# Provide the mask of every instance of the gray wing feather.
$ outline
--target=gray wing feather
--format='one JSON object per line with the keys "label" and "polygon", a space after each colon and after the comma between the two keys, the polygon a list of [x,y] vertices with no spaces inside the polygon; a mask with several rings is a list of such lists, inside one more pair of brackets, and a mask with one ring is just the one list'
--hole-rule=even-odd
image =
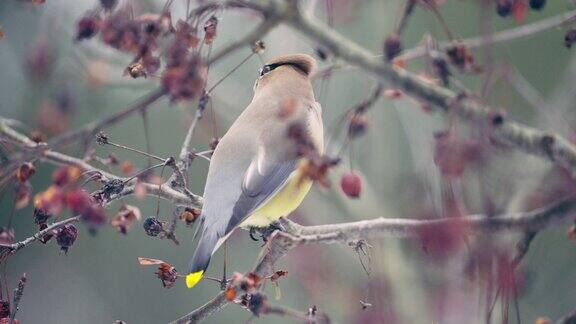
{"label": "gray wing feather", "polygon": [[265,175],[257,173],[248,173],[251,179],[250,183],[253,185],[249,188],[243,187],[242,193],[234,206],[232,216],[227,224],[226,233],[230,232],[233,229],[249,216],[253,212],[259,207],[263,205],[279,191],[285,184],[290,175],[295,170],[298,160],[290,160],[278,163],[271,168]]}

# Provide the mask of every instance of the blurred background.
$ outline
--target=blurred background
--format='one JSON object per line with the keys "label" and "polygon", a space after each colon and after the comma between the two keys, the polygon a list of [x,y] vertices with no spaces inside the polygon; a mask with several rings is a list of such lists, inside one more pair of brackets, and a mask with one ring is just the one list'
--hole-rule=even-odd
{"label": "blurred background", "polygon": [[[481,128],[425,111],[420,104],[405,97],[393,100],[383,97],[368,111],[368,132],[341,151],[343,162],[330,173],[331,189],[315,187],[292,218],[302,224],[322,224],[377,218],[429,218],[480,213],[492,215],[534,209],[570,193],[576,188],[564,172],[541,160],[492,143]],[[503,235],[471,239],[464,244],[432,236],[423,240],[386,239],[370,241],[369,256],[360,255],[348,246],[335,245],[298,247],[276,266],[289,274],[280,280],[281,300],[273,300],[276,293],[270,284],[267,289],[271,302],[306,311],[314,304],[336,323],[481,323],[495,293],[474,270],[486,250],[512,253],[519,236]],[[112,227],[104,227],[94,237],[81,225],[78,241],[66,255],[52,242],[45,246],[36,243],[11,257],[7,264],[7,280],[12,289],[24,271],[29,278],[18,316],[21,323],[110,323],[117,319],[131,323],[163,323],[172,321],[208,301],[219,292],[218,284],[208,281],[189,291],[181,281],[168,290],[154,277],[155,268],[138,266],[137,257],[164,259],[183,272],[193,251],[193,230],[180,223],[177,232],[181,245],[145,235],[140,223],[124,236]],[[0,116],[16,119],[50,137],[121,110],[159,85],[158,76],[134,80],[122,74],[132,57],[106,46],[96,38],[82,42],[74,42],[75,24],[84,13],[98,5],[97,0],[49,0],[41,6],[18,1],[5,0],[0,3],[0,23],[6,36],[0,42]],[[486,73],[468,76],[454,71],[456,79],[494,106],[506,108],[509,117],[573,139],[576,55],[563,45],[566,26],[530,37],[474,50],[476,62]],[[576,307],[576,248],[566,235],[567,227],[554,227],[539,233],[518,272],[517,297],[522,323],[532,323],[539,317],[559,318]],[[336,30],[379,55],[382,51],[383,39],[394,30],[402,10],[403,0],[325,1],[308,0],[302,6],[323,21],[331,20]],[[323,105],[328,153],[336,155],[346,140],[341,121],[346,112],[369,96],[376,83],[360,71],[347,67],[315,80],[316,98]],[[251,100],[253,83],[263,62],[255,55],[214,90],[213,103],[194,136],[194,148],[208,150],[211,138],[221,136]],[[196,108],[197,102],[174,104],[163,98],[148,111],[152,153],[161,156],[177,155]],[[454,36],[463,38],[519,26],[515,19],[496,16],[493,4],[486,1],[447,1],[438,8]],[[317,46],[289,28],[280,27],[264,38],[267,50],[260,56],[265,60],[281,54],[301,52],[317,56]],[[449,131],[450,145],[469,144],[473,157],[458,176],[447,176],[438,169],[438,132]],[[258,22],[258,17],[245,11],[218,12],[219,24],[214,51],[251,30]],[[401,37],[404,49],[419,45],[425,32],[446,41],[446,34],[432,12],[417,7]],[[251,269],[261,245],[251,240],[245,231],[237,231],[228,244],[228,270],[245,272]],[[141,117],[136,115],[105,130],[115,142],[143,149],[147,146]],[[348,199],[338,187],[340,176],[352,169],[363,176],[363,190],[360,199]],[[251,52],[246,47],[209,68],[208,84],[220,79]],[[17,241],[36,232],[31,206],[17,212],[12,223]],[[525,24],[575,9],[571,2],[550,0],[541,11],[527,11]],[[206,322],[211,323],[244,323],[251,314],[232,304]],[[189,172],[191,191],[202,194],[208,163],[197,158]],[[140,207],[144,217],[155,215],[156,200],[129,197],[108,207],[112,216],[123,202]],[[121,161],[130,160],[137,168],[146,167],[146,158],[109,147],[98,147],[97,154],[103,158],[113,152]],[[50,185],[53,166],[42,164],[31,182],[36,193]],[[0,204],[0,225],[6,226],[14,195],[9,185]],[[136,13],[161,12],[163,1],[133,1]],[[173,21],[185,16],[186,2],[176,0],[172,6]],[[219,251],[208,273],[217,277],[221,275],[222,255]],[[257,323],[291,323],[295,320],[268,316],[252,320]],[[499,323],[506,300],[498,299],[491,318]],[[425,71],[427,61],[419,59],[406,65],[412,71]],[[173,207],[162,201],[159,218],[171,219]],[[511,323],[516,323],[513,296],[509,297]],[[64,151],[75,156],[81,151],[73,146]],[[332,62],[319,60],[320,68]],[[360,301],[373,305],[364,310]],[[121,174],[119,167],[110,167],[117,174]]]}

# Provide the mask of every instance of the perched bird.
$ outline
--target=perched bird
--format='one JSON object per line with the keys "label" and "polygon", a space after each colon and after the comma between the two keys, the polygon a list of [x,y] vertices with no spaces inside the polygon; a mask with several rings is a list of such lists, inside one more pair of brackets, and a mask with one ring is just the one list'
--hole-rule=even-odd
{"label": "perched bird", "polygon": [[254,96],[251,102],[221,139],[212,156],[204,192],[204,203],[201,215],[200,239],[194,255],[190,263],[186,284],[190,288],[197,284],[208,267],[211,257],[237,226],[248,229],[257,228],[266,228],[281,217],[286,216],[299,206],[311,187],[312,181],[301,175],[299,165],[304,162],[301,154],[302,144],[293,138],[304,137],[308,148],[320,154],[323,152],[323,128],[321,107],[315,100],[312,85],[309,77],[315,66],[315,61],[310,55],[296,54],[277,57],[270,61],[261,69],[260,74],[254,86]]}

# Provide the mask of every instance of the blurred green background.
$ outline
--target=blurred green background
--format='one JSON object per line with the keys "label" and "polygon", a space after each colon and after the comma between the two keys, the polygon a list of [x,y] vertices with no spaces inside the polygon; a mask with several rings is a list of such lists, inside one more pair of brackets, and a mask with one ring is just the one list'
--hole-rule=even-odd
{"label": "blurred green background", "polygon": [[[138,266],[137,256],[163,259],[183,272],[193,251],[193,231],[180,223],[177,233],[182,245],[146,236],[139,223],[125,237],[108,226],[92,238],[82,225],[79,240],[65,256],[54,244],[30,246],[9,259],[7,267],[8,282],[13,288],[22,272],[28,273],[28,283],[17,318],[23,323],[108,323],[120,319],[130,323],[163,323],[174,320],[209,300],[220,291],[216,283],[204,282],[191,291],[180,282],[171,289],[164,289],[154,275],[155,268]],[[274,300],[275,291],[269,286],[270,301],[303,310],[315,304],[337,323],[485,323],[485,288],[463,274],[473,253],[464,248],[439,261],[423,252],[418,242],[393,239],[371,241],[370,277],[363,270],[357,255],[349,246],[309,246],[296,249],[277,266],[290,274],[280,281],[282,300]],[[45,5],[31,6],[20,1],[4,0],[0,3],[0,21],[6,37],[0,41],[0,115],[22,121],[32,129],[39,128],[43,106],[65,95],[71,98],[70,108],[60,117],[72,129],[121,109],[157,86],[158,77],[134,80],[121,75],[131,57],[104,46],[97,38],[79,43],[73,42],[74,24],[84,12],[98,5],[96,0],[47,0]],[[408,99],[392,100],[381,98],[369,113],[369,133],[353,144],[352,154],[343,154],[344,163],[329,175],[334,184],[330,190],[314,189],[293,217],[303,224],[319,224],[385,217],[414,218],[442,208],[441,197],[446,188],[434,163],[434,132],[446,129],[446,117],[424,112],[418,104]],[[486,101],[508,109],[509,116],[534,126],[573,137],[576,56],[562,45],[566,28],[558,28],[529,38],[475,51],[478,63],[494,69],[496,76]],[[468,171],[453,185],[470,213],[485,213],[485,199],[499,212],[527,210],[533,195],[550,195],[567,180],[540,159],[501,148],[488,150],[484,166]],[[576,247],[566,238],[565,227],[554,227],[537,236],[521,269],[526,281],[518,298],[523,323],[532,323],[539,315],[556,319],[576,307]],[[379,55],[383,38],[393,30],[403,1],[335,1],[334,28]],[[214,91],[213,113],[207,113],[193,141],[197,150],[207,149],[212,136],[221,136],[251,99],[253,84],[262,62],[254,56]],[[316,95],[323,108],[328,139],[343,113],[364,99],[375,85],[373,80],[354,68],[334,72],[329,81],[316,80]],[[177,155],[197,103],[172,105],[164,98],[149,110],[151,148],[159,156]],[[440,9],[453,34],[463,38],[479,35],[480,31],[508,29],[518,25],[512,18],[502,19],[483,1],[448,1]],[[280,54],[300,52],[314,54],[316,47],[308,39],[283,26],[264,38],[267,48],[264,60]],[[257,23],[257,17],[247,12],[221,12],[215,50],[246,33]],[[405,49],[418,45],[425,31],[442,40],[446,38],[434,15],[418,7],[402,37]],[[228,269],[243,272],[249,271],[261,247],[240,231],[230,239]],[[106,130],[112,140],[137,148],[146,147],[141,118],[136,115]],[[355,169],[364,175],[364,191],[360,200],[346,199],[338,189],[338,176],[349,169],[350,156]],[[504,77],[514,68],[544,98],[539,107],[532,107]],[[210,68],[209,84],[219,79],[250,53],[246,47]],[[206,322],[211,323],[244,323],[251,317],[248,312],[233,304]],[[549,1],[541,12],[528,12],[526,24],[574,9],[567,1]],[[35,232],[31,207],[18,211],[13,224],[17,240]],[[202,193],[208,163],[197,159],[189,173],[192,192]],[[517,236],[495,236],[485,240],[472,240],[472,251],[490,243],[504,249],[512,249]],[[51,182],[52,166],[42,164],[32,182],[36,193]],[[97,153],[103,157],[111,152],[144,168],[146,160],[127,152],[99,146]],[[154,215],[156,200],[150,197],[143,201],[130,198],[124,200],[141,208],[144,216]],[[0,205],[0,224],[5,225],[11,208],[13,195],[10,186]],[[29,60],[40,52],[46,56],[43,77],[29,71]],[[480,91],[486,77],[456,75],[469,89]],[[137,12],[160,11],[163,1],[134,1]],[[324,1],[303,1],[306,8],[325,21],[326,9]],[[220,251],[208,271],[215,277],[221,274],[222,255]],[[175,21],[185,14],[185,1],[176,0],[172,12]],[[290,323],[294,320],[268,316],[253,321],[259,323]],[[160,217],[170,220],[173,208],[162,201]],[[344,139],[336,135],[327,152],[336,153]],[[420,60],[408,66],[413,72],[425,67]],[[499,301],[492,317],[498,322],[501,313]],[[122,203],[116,201],[109,209],[112,216]],[[363,311],[359,300],[370,302],[373,306]],[[464,137],[475,136],[462,126]],[[71,148],[66,153],[78,154],[78,148]]]}

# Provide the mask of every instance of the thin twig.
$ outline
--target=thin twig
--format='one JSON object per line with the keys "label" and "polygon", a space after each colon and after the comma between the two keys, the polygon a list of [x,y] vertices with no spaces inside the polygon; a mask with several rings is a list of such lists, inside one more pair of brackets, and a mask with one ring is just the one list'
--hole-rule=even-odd
{"label": "thin twig", "polygon": [[276,305],[267,305],[262,312],[264,314],[272,314],[277,315],[283,317],[288,317],[303,321],[308,324],[313,324],[311,323],[320,324],[326,324],[330,323],[329,317],[325,314],[320,312],[313,315],[308,314],[308,312],[304,312],[292,309],[287,307]]}
{"label": "thin twig", "polygon": [[430,84],[416,75],[408,71],[377,59],[368,51],[312,17],[302,15],[295,7],[288,14],[284,11],[276,11],[276,5],[260,6],[260,10],[273,10],[271,14],[278,15],[284,13],[287,17],[284,21],[307,37],[315,41],[351,64],[357,66],[369,74],[400,89],[405,93],[417,99],[430,104],[432,108],[445,113],[449,112],[463,119],[483,122],[491,126],[491,134],[493,138],[527,153],[545,158],[557,164],[566,168],[576,175],[576,147],[567,139],[557,134],[546,132],[506,119],[500,111],[481,102],[474,98],[464,97],[446,88]]}
{"label": "thin twig", "polygon": [[[76,166],[84,172],[99,174],[102,179],[109,180],[115,179],[126,180],[125,178],[118,177],[106,171],[93,166],[81,159],[73,157],[54,151],[48,149],[45,144],[39,144],[33,141],[24,135],[19,133],[9,126],[4,120],[0,118],[0,135],[4,135],[16,139],[26,148],[36,150],[41,160],[58,165],[69,165]],[[156,196],[170,201],[176,204],[197,208],[201,208],[202,202],[202,197],[194,194],[186,190],[183,192],[178,191],[169,186],[163,186],[159,189],[157,185],[141,182],[140,185],[143,185],[149,195]],[[135,189],[133,185],[129,183],[121,193],[112,197],[114,199],[118,199],[125,196],[133,194]]]}
{"label": "thin twig", "polygon": [[[502,43],[521,38],[533,36],[538,34],[574,21],[576,18],[576,10],[574,10],[532,23],[495,33],[493,35],[485,36],[480,36],[461,40],[457,43],[465,46],[469,49]],[[397,58],[406,61],[425,56],[426,54],[426,48],[424,44],[419,46],[405,51]],[[442,42],[438,44],[440,50],[444,50],[454,45],[454,42]]]}
{"label": "thin twig", "polygon": [[14,293],[12,307],[12,311],[10,317],[9,324],[13,324],[15,320],[15,317],[19,309],[19,306],[27,280],[26,273],[24,273],[21,277],[16,288],[14,289]]}
{"label": "thin twig", "polygon": [[162,88],[158,88],[145,95],[142,99],[122,110],[98,121],[92,122],[79,129],[56,137],[48,142],[51,147],[56,148],[67,145],[81,139],[88,137],[109,126],[119,122],[130,116],[136,112],[141,112],[146,110],[154,103],[164,96],[167,92]]}
{"label": "thin twig", "polygon": [[0,244],[0,248],[4,249],[8,249],[12,253],[17,251],[27,246],[31,243],[35,241],[40,239],[52,231],[72,222],[76,222],[80,220],[81,216],[75,216],[50,224],[44,229],[35,233],[35,234],[21,241],[11,244]]}

